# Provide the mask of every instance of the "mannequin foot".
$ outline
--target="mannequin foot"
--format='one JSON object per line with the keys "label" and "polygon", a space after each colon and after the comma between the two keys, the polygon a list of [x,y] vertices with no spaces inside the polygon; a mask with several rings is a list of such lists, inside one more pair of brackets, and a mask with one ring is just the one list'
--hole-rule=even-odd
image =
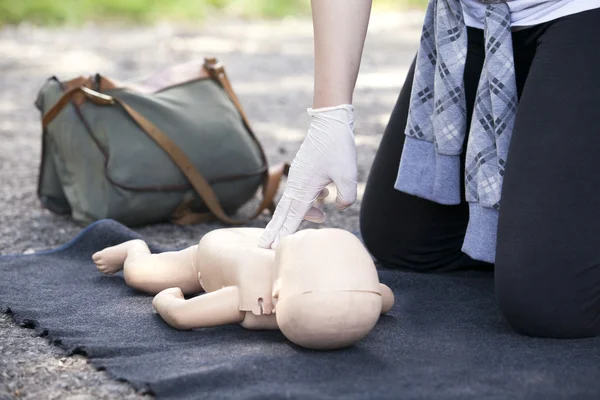
{"label": "mannequin foot", "polygon": [[92,255],[92,259],[100,272],[107,274],[113,274],[123,269],[124,263],[128,256],[128,252],[136,247],[140,247],[141,251],[150,253],[145,242],[141,240],[137,239],[122,243],[118,245],[106,248]]}

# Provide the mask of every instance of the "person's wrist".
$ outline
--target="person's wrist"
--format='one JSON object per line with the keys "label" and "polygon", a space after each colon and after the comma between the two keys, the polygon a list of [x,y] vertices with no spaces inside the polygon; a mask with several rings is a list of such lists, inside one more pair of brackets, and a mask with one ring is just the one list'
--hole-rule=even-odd
{"label": "person's wrist", "polygon": [[308,115],[313,119],[333,120],[344,123],[350,130],[351,135],[354,136],[354,106],[350,104],[341,104],[335,106],[316,108],[308,108],[307,111]]}
{"label": "person's wrist", "polygon": [[313,97],[313,101],[312,108],[318,109],[319,108],[331,107],[343,104],[352,104],[353,97],[351,93],[344,85],[335,87],[329,86],[320,90],[319,88],[315,87],[315,91]]}
{"label": "person's wrist", "polygon": [[311,116],[315,114],[322,113],[326,113],[337,110],[344,110],[351,114],[355,113],[354,112],[354,106],[351,104],[339,104],[339,105],[320,107],[317,108],[313,107],[307,109],[309,114]]}

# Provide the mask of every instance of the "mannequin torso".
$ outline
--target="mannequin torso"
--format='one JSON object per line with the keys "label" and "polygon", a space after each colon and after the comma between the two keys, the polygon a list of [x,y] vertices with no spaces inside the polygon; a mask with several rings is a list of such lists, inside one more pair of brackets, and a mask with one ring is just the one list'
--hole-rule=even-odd
{"label": "mannequin torso", "polygon": [[204,236],[199,243],[193,267],[203,288],[207,293],[216,291],[225,287],[234,286],[239,288],[239,310],[245,313],[244,319],[241,323],[246,329],[278,329],[273,312],[272,290],[274,275],[274,269],[275,251],[258,247],[258,242],[263,230],[256,228],[232,228],[212,231]]}

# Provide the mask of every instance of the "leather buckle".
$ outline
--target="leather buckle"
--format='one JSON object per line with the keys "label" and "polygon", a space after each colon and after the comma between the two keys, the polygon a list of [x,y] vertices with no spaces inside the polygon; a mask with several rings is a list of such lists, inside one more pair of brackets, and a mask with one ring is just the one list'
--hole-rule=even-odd
{"label": "leather buckle", "polygon": [[85,97],[97,104],[102,105],[111,105],[115,103],[115,101],[113,97],[98,92],[88,88],[82,85],[81,89],[84,93]]}
{"label": "leather buckle", "polygon": [[223,64],[213,57],[206,57],[204,65],[205,67],[213,77],[219,79],[219,78],[223,78],[225,76]]}

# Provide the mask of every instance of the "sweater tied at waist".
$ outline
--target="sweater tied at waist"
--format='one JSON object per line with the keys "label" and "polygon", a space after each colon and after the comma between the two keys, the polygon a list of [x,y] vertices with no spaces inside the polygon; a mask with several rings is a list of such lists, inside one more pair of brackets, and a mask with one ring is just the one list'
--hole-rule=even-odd
{"label": "sweater tied at waist", "polygon": [[[493,262],[495,258],[496,228],[505,165],[518,102],[515,76],[510,18],[509,0],[477,0],[487,6],[485,16],[485,60],[479,83],[470,128],[467,120],[463,77],[467,51],[467,34],[460,0],[431,0],[427,9],[416,64],[407,124],[405,134],[407,135],[395,185],[396,189],[443,204],[457,204],[461,203],[460,170],[460,158],[466,139],[465,197],[472,209],[469,223],[473,229],[467,228],[463,251],[477,259]],[[469,237],[469,232],[477,233]]]}

